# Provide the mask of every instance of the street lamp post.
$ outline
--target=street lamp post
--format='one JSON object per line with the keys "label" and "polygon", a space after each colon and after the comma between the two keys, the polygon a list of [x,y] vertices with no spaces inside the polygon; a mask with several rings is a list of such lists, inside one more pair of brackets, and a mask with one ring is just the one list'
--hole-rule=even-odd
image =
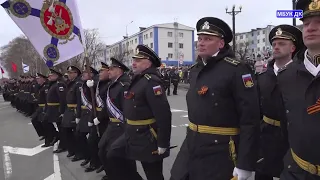
{"label": "street lamp post", "polygon": [[127,29],[129,25],[133,23],[133,21],[132,21],[126,25],[126,45],[125,43],[126,50],[125,54],[126,58],[125,56],[126,60],[126,62],[129,63],[128,60],[129,51],[128,36],[128,30]]}
{"label": "street lamp post", "polygon": [[226,7],[226,13],[231,15],[232,16],[233,32],[233,51],[235,54],[236,48],[236,40],[235,33],[236,35],[235,30],[235,16],[241,12],[242,8],[242,6],[239,7],[239,10],[235,10],[235,6],[236,7],[234,4],[231,11],[228,11],[228,7]]}
{"label": "street lamp post", "polygon": [[129,25],[134,22],[132,21],[126,25],[126,38],[128,38],[128,33],[127,29],[128,25]]}
{"label": "street lamp post", "polygon": [[[292,9],[295,10],[296,8],[296,4],[297,0],[292,0]],[[296,26],[296,18],[293,18],[293,26]]]}

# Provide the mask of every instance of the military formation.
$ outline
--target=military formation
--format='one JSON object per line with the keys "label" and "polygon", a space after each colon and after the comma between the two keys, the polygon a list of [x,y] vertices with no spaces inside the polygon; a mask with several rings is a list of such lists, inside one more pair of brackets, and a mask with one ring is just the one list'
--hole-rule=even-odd
{"label": "military formation", "polygon": [[[296,8],[304,11],[302,20],[303,26],[302,31],[293,26],[284,24],[274,27],[269,33],[269,41],[273,48],[273,58],[264,71],[256,74],[248,64],[237,60],[229,44],[233,38],[233,32],[223,20],[213,17],[205,17],[199,20],[196,25],[198,37],[198,60],[190,69],[190,87],[186,96],[189,121],[186,137],[172,166],[170,180],[247,180],[254,174],[256,180],[271,180],[275,177],[285,180],[320,180],[320,150],[317,144],[320,137],[320,85],[319,81],[320,47],[320,1],[312,0],[298,0]],[[110,64],[101,63],[101,69],[98,71],[88,66],[82,70],[74,66],[67,67],[68,80],[63,80],[61,72],[51,69],[48,77],[38,73],[36,77],[22,77],[18,80],[10,80],[4,90],[4,99],[11,102],[13,107],[31,118],[32,123],[40,138],[45,140],[44,148],[59,142],[58,148],[54,153],[68,151],[68,157],[73,161],[83,160],[80,166],[87,166],[85,172],[105,172],[103,179],[120,180],[131,180],[142,179],[137,170],[136,161],[141,163],[148,180],[163,180],[163,159],[170,155],[170,149],[175,147],[170,144],[171,134],[171,113],[166,91],[172,82],[176,83],[180,80],[175,77],[175,73],[165,72],[161,75],[157,69],[161,65],[161,61],[154,51],[143,45],[137,45],[137,53],[133,56],[132,77],[127,76],[129,68],[113,57]],[[172,94],[177,94],[176,87]]]}

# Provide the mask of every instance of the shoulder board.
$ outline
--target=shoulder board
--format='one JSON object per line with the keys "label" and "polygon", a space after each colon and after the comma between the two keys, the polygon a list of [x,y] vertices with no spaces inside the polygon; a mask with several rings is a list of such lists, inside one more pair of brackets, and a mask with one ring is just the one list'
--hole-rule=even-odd
{"label": "shoulder board", "polygon": [[161,78],[155,75],[151,74],[145,74],[144,77],[149,81],[150,80],[157,81],[161,82]]}
{"label": "shoulder board", "polygon": [[119,82],[123,87],[127,85],[127,86],[131,84],[129,82],[125,82],[119,81]]}
{"label": "shoulder board", "polygon": [[144,74],[144,77],[148,80],[150,80],[152,78],[151,75],[147,74]]}
{"label": "shoulder board", "polygon": [[240,61],[227,57],[225,57],[224,60],[229,63],[235,66],[236,66],[241,63],[240,62]]}
{"label": "shoulder board", "polygon": [[190,69],[194,68],[197,64],[198,66],[198,62],[194,64],[190,67],[188,68]]}

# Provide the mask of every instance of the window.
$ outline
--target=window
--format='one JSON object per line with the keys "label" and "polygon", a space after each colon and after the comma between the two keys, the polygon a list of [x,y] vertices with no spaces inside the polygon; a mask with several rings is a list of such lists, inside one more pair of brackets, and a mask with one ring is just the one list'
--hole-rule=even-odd
{"label": "window", "polygon": [[168,32],[167,35],[168,37],[172,37],[173,33],[172,32]]}
{"label": "window", "polygon": [[173,58],[173,54],[172,53],[168,53],[168,58]]}
{"label": "window", "polygon": [[254,44],[254,41],[252,39],[252,44]]}
{"label": "window", "polygon": [[257,40],[257,43],[260,43],[260,40]]}
{"label": "window", "polygon": [[146,34],[146,39],[148,39],[148,34]]}
{"label": "window", "polygon": [[153,38],[153,32],[150,32],[150,38]]}
{"label": "window", "polygon": [[183,38],[183,33],[180,32],[179,35],[180,38]]}
{"label": "window", "polygon": [[135,38],[135,43],[137,43],[137,38]]}
{"label": "window", "polygon": [[172,48],[173,47],[173,43],[168,42],[170,43],[168,43],[168,48]]}
{"label": "window", "polygon": [[243,35],[242,36],[241,34],[240,39],[243,39]]}
{"label": "window", "polygon": [[252,36],[254,36],[254,32],[252,32]]}
{"label": "window", "polygon": [[263,30],[263,34],[265,34],[265,30]]}
{"label": "window", "polygon": [[265,45],[263,48],[263,51],[265,51]]}
{"label": "window", "polygon": [[263,38],[263,42],[265,42],[265,38]]}
{"label": "window", "polygon": [[260,51],[260,47],[258,47],[258,51]]}
{"label": "window", "polygon": [[150,48],[153,48],[153,43],[150,43]]}
{"label": "window", "polygon": [[183,43],[179,43],[179,48],[183,49]]}
{"label": "window", "polygon": [[258,30],[257,35],[260,35],[260,31],[259,32]]}

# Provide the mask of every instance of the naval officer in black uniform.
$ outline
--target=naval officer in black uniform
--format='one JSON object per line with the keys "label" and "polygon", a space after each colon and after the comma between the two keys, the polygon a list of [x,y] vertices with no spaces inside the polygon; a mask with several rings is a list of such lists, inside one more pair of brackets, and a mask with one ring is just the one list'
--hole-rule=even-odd
{"label": "naval officer in black uniform", "polygon": [[[76,146],[75,131],[76,124],[75,119],[75,112],[80,110],[81,106],[77,106],[77,102],[79,98],[80,94],[80,90],[79,89],[82,85],[82,83],[80,79],[81,72],[78,67],[73,66],[69,66],[68,68],[67,66],[67,71],[68,79],[66,89],[66,102],[67,104],[62,121],[62,133],[63,137],[65,140],[67,145],[66,147],[68,151],[67,157],[71,157],[75,155],[77,150]],[[64,149],[57,149],[55,153],[59,153],[64,151]]]}
{"label": "naval officer in black uniform", "polygon": [[187,98],[188,113],[190,122],[186,138],[178,155],[171,171],[172,179],[177,180],[187,179],[192,180],[222,179],[225,180],[230,179],[234,176],[237,176],[239,180],[245,180],[249,178],[254,170],[257,159],[260,114],[259,109],[259,99],[257,85],[253,72],[244,64],[235,59],[232,51],[229,45],[233,38],[232,32],[229,26],[223,20],[213,17],[206,17],[199,20],[196,26],[198,33],[198,50],[200,58],[197,64],[192,67],[190,71],[191,80]]}
{"label": "naval officer in black uniform", "polygon": [[136,54],[133,58],[132,70],[134,74],[132,82],[124,96],[124,115],[127,119],[127,126],[125,132],[127,140],[127,154],[130,159],[139,161],[141,162],[145,173],[148,180],[163,180],[163,159],[169,156],[169,152],[171,132],[171,113],[170,106],[164,91],[164,87],[159,73],[156,68],[161,66],[161,61],[154,51],[144,45],[138,45]]}
{"label": "naval officer in black uniform", "polygon": [[320,76],[319,72],[320,56],[320,2],[312,0],[299,0],[295,8],[303,10],[303,18],[301,19],[303,23],[302,35],[304,44],[307,49],[296,55],[293,62],[285,68],[278,74],[279,84],[282,94],[287,117],[287,124],[286,122],[290,149],[286,155],[284,161],[285,162],[284,169],[281,175],[281,180],[303,179],[306,180],[320,180],[320,144],[319,146],[320,133],[319,129],[320,125]]}
{"label": "naval officer in black uniform", "polygon": [[283,169],[283,158],[288,149],[288,144],[286,136],[282,133],[283,131],[280,126],[281,122],[287,121],[286,120],[285,110],[282,102],[282,98],[277,79],[278,71],[290,64],[294,55],[303,47],[302,36],[302,32],[296,27],[289,25],[280,25],[273,28],[270,32],[269,37],[269,41],[273,48],[273,60],[268,65],[266,70],[258,75],[258,82],[260,93],[261,111],[263,115],[260,128],[261,129],[260,138],[260,151],[259,158],[255,175],[255,180],[273,180],[273,177],[279,177]]}

